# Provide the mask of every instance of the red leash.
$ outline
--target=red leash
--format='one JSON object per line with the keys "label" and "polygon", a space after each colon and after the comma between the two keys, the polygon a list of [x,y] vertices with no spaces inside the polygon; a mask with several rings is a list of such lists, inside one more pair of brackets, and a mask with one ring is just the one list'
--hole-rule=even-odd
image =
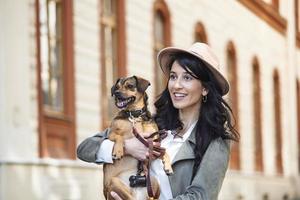
{"label": "red leash", "polygon": [[[159,146],[155,146],[154,147],[153,142],[159,142],[164,138],[167,136],[167,132],[163,130],[162,131],[158,131],[153,133],[145,139],[145,138],[140,135],[137,131],[135,127],[133,127],[133,133],[137,139],[147,147],[149,148],[149,156],[148,160],[147,169],[144,169],[146,177],[146,183],[148,196],[153,199],[153,198],[158,200],[159,196],[154,196],[153,188],[152,188],[150,176],[150,167],[151,161],[155,159],[154,153],[153,152],[155,151],[160,153],[159,157],[163,156],[165,152],[165,149]],[[154,139],[152,138],[156,136],[158,135],[160,136],[156,138],[158,139]]]}

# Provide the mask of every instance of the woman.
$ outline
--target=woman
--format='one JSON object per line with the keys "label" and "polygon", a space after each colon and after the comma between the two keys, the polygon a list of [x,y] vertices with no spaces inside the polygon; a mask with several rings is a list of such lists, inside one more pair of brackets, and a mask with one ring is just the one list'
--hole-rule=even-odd
{"label": "woman", "polygon": [[[163,170],[161,160],[155,160],[151,166],[152,175],[156,176],[161,185],[161,195],[160,199],[184,199],[213,200],[217,199],[228,166],[230,150],[229,140],[238,140],[238,134],[232,125],[231,118],[231,110],[227,103],[221,97],[229,92],[229,85],[227,81],[218,70],[219,64],[217,59],[209,46],[203,43],[194,43],[189,50],[172,47],[165,48],[158,53],[158,61],[164,73],[169,77],[167,86],[155,104],[157,111],[155,120],[158,125],[159,129],[165,129],[170,130],[167,137],[162,141],[161,146],[165,148],[171,159],[174,172],[172,176],[167,177]],[[93,162],[112,162],[111,154],[106,151],[113,148],[113,144],[98,135],[98,137],[92,137],[83,142],[78,148],[78,157],[83,160]],[[148,150],[137,139],[133,138],[125,141],[125,151],[129,154],[141,160],[145,158]],[[115,193],[115,199],[120,199]]]}

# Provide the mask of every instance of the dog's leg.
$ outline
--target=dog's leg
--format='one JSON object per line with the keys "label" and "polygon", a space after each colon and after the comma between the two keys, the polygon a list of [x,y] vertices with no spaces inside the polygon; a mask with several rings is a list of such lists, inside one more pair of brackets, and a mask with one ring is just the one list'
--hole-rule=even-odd
{"label": "dog's leg", "polygon": [[114,132],[110,134],[109,139],[114,142],[115,142],[113,149],[113,154],[112,152],[113,157],[117,159],[121,159],[124,155],[124,137]]}
{"label": "dog's leg", "polygon": [[167,175],[169,175],[173,174],[173,170],[171,164],[170,158],[168,154],[166,153],[165,153],[162,159],[162,160],[164,167],[164,171],[165,171]]}
{"label": "dog's leg", "polygon": [[108,195],[108,200],[112,200],[115,198],[111,197],[110,192],[113,191],[117,193],[123,200],[135,200],[131,191],[129,190],[131,189],[118,178],[117,177],[113,177],[111,180],[111,183]]}

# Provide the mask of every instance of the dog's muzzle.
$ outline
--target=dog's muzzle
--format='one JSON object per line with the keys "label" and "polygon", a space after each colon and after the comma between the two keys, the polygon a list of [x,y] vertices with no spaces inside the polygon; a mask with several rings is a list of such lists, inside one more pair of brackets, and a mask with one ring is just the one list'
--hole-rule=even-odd
{"label": "dog's muzzle", "polygon": [[118,97],[119,95],[117,96],[116,94],[115,102],[116,106],[120,109],[127,107],[127,105],[128,105],[134,102],[135,101],[135,97],[124,98],[122,97]]}

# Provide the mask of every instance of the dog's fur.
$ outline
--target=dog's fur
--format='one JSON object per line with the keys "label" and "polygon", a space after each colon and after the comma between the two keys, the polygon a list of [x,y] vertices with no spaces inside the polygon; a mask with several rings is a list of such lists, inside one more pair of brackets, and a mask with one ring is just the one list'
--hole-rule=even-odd
{"label": "dog's fur", "polygon": [[[147,109],[147,95],[145,91],[150,84],[147,80],[135,76],[119,79],[112,88],[112,95],[115,96],[115,104],[120,110],[117,115],[113,120],[111,124],[111,131],[109,137],[110,140],[115,142],[113,150],[113,156],[115,159],[113,164],[104,164],[104,194],[107,199],[113,199],[110,194],[111,191],[116,192],[122,199],[127,200],[145,199],[149,198],[147,194],[147,188],[143,187],[137,187],[131,188],[129,185],[129,177],[137,173],[138,160],[124,153],[124,140],[135,137],[132,132],[133,125],[132,123],[125,114],[125,110],[130,111],[140,110],[145,107]],[[151,113],[148,110],[133,124],[139,133],[152,133],[158,131],[157,125],[155,123],[151,118]],[[159,196],[159,186],[155,178],[151,176],[151,183],[154,195]],[[165,170],[172,174],[172,167],[166,153],[163,159],[164,159]]]}

